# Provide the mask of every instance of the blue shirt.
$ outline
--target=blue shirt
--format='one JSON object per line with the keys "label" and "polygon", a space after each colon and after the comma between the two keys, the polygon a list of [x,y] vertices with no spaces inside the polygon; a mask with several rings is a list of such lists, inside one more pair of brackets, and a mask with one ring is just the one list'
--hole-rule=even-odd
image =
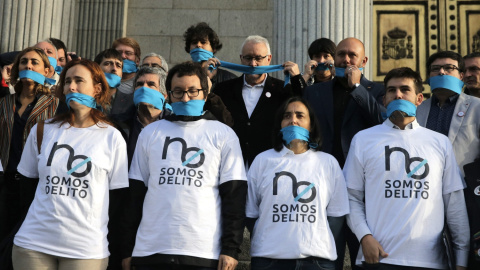
{"label": "blue shirt", "polygon": [[445,102],[442,107],[440,107],[438,98],[434,95],[432,95],[432,99],[431,106],[426,125],[426,128],[443,134],[446,136],[448,136],[449,129],[457,100],[458,100],[459,94],[456,94],[449,97]]}

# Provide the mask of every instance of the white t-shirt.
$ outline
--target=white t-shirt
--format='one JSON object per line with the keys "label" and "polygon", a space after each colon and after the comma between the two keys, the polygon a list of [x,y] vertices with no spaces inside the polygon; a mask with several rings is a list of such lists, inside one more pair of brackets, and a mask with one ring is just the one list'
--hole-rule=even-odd
{"label": "white t-shirt", "polygon": [[246,216],[252,218],[258,218],[254,228],[251,246],[251,257],[263,257],[279,259],[295,259],[313,256],[333,260],[337,258],[335,243],[326,216],[340,217],[349,213],[349,205],[346,184],[340,166],[334,157],[323,152],[309,150],[304,153],[295,155],[292,151],[284,147],[280,152],[270,149],[258,155],[255,159],[248,173],[248,192],[246,212]]}
{"label": "white t-shirt", "polygon": [[[366,219],[353,221],[354,207],[349,218],[349,225],[360,240],[368,230],[382,246],[388,257],[379,259],[381,263],[399,265],[442,269],[446,264],[443,257],[443,245],[441,235],[444,225],[445,208],[442,195],[465,188],[450,142],[446,136],[419,126],[415,120],[412,124],[412,129],[402,130],[395,128],[388,119],[382,124],[360,132],[354,136],[344,168],[344,173],[348,188],[364,192]],[[365,260],[361,248],[357,258],[357,265]]]}
{"label": "white t-shirt", "polygon": [[120,133],[110,125],[102,124],[84,128],[71,127],[68,123],[59,127],[59,123],[49,124],[45,123],[40,156],[37,149],[37,125],[32,128],[24,148],[21,160],[17,169],[23,175],[30,178],[39,178],[39,182],[34,199],[30,207],[26,218],[15,237],[14,242],[17,246],[56,256],[80,259],[101,259],[109,256],[107,236],[107,232],[109,197],[109,189],[128,187],[128,170],[126,148],[126,144]]}
{"label": "white t-shirt", "polygon": [[133,256],[138,257],[148,256],[156,253],[191,256],[209,259],[218,259],[221,248],[222,223],[221,216],[221,200],[218,189],[219,185],[231,180],[246,180],[241,150],[237,136],[229,127],[217,121],[201,120],[185,122],[181,121],[172,122],[165,120],[157,121],[145,127],[139,135],[129,174],[130,179],[143,181],[148,189],[143,203],[143,216],[137,232]]}

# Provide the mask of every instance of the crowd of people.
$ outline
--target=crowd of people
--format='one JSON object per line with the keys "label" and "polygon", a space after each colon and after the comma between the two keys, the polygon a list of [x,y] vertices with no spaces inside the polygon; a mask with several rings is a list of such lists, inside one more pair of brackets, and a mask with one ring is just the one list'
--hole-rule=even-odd
{"label": "crowd of people", "polygon": [[[209,25],[202,22],[188,28],[184,33],[185,49],[192,59],[169,68],[165,58],[154,52],[142,55],[139,43],[130,37],[118,38],[92,61],[70,52],[61,40],[49,38],[21,51],[0,54],[1,77],[0,100],[0,269],[207,269],[234,270],[237,265],[245,227],[251,232],[251,269],[315,269],[342,270],[347,244],[353,269],[400,270],[442,269],[480,269],[480,51],[463,56],[451,51],[441,51],[428,56],[426,79],[408,67],[394,68],[386,74],[383,84],[368,80],[362,73],[368,60],[363,42],[350,36],[337,44],[326,38],[317,39],[308,47],[309,60],[300,72],[299,64],[289,61],[275,66],[268,40],[260,36],[248,36],[241,45],[239,64],[222,61],[214,56],[222,47],[219,37]],[[426,100],[422,94],[424,81],[430,85],[432,96]],[[284,80],[270,76],[273,71],[284,71]]]}

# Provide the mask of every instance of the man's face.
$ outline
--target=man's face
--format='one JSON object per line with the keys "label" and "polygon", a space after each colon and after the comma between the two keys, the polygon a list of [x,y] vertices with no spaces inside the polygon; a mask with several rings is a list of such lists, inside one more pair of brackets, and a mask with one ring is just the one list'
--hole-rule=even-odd
{"label": "man's face", "polygon": [[[270,65],[271,60],[273,55],[268,54],[268,49],[264,43],[256,43],[248,42],[243,46],[242,51],[242,55],[240,55],[241,63],[244,65],[255,67],[256,66],[265,66]],[[257,80],[263,77],[265,74],[248,74],[247,77],[253,80]]]}
{"label": "man's face", "polygon": [[51,44],[43,41],[36,44],[35,47],[39,48],[43,50],[45,50],[44,51],[46,55],[55,58],[58,62],[57,56],[55,52],[56,51],[55,47]]}
{"label": "man's face", "polygon": [[199,77],[195,75],[178,77],[178,74],[175,74],[172,79],[171,84],[171,91],[170,95],[172,103],[177,102],[187,102],[190,100],[200,100],[205,99],[204,91],[197,91],[202,88]]}
{"label": "man's face", "polygon": [[64,49],[59,49],[58,51],[57,49],[58,58],[57,65],[63,67],[67,64],[66,59],[66,57]]}
{"label": "man's face", "polygon": [[474,57],[465,60],[465,71],[464,82],[467,88],[472,89],[480,89],[480,57]]}
{"label": "man's face", "polygon": [[103,58],[102,63],[101,61],[100,66],[103,72],[106,73],[111,73],[116,75],[120,77],[122,77],[122,74],[123,62],[118,59],[114,58]]}
{"label": "man's face", "polygon": [[139,88],[144,86],[155,90],[160,92],[159,78],[158,75],[154,74],[144,74],[137,79],[135,86],[135,90],[137,90]]}
{"label": "man's face", "polygon": [[423,102],[423,93],[416,94],[414,80],[411,78],[392,78],[387,82],[385,95],[383,99],[386,108],[390,102],[396,99],[401,99],[406,100],[411,102],[417,106]]}
{"label": "man's face", "polygon": [[210,42],[208,38],[204,38],[206,39],[198,40],[193,40],[190,44],[190,51],[196,48],[200,48],[211,52],[215,53],[212,48]]}
{"label": "man's face", "polygon": [[363,44],[357,39],[353,38],[348,38],[341,41],[338,45],[336,50],[335,59],[335,66],[345,68],[352,65],[361,68],[365,67],[368,59],[365,55]]}
{"label": "man's face", "polygon": [[158,59],[160,58],[154,56],[150,56],[145,58],[142,63],[142,67],[148,66],[151,67],[155,68],[159,68],[163,70],[162,66],[161,59]]}
{"label": "man's face", "polygon": [[461,73],[458,69],[458,61],[450,58],[438,58],[431,63],[429,77],[433,77],[439,75],[448,75],[456,77],[461,80],[463,79],[463,73]]}
{"label": "man's face", "polygon": [[123,59],[127,59],[133,61],[138,65],[139,63],[139,61],[136,56],[134,48],[131,47],[123,44],[119,44],[115,49],[116,50],[121,54]]}
{"label": "man's face", "polygon": [[243,65],[254,66],[252,67],[259,66],[263,66],[270,65],[271,60],[272,56],[268,54],[268,49],[264,43],[255,43],[249,42],[244,45],[242,49],[241,62]]}

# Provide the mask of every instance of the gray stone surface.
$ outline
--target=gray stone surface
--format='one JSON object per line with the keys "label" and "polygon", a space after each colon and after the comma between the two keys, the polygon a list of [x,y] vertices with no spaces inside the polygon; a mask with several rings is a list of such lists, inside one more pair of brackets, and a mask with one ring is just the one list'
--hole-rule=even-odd
{"label": "gray stone surface", "polygon": [[129,36],[133,38],[139,42],[142,54],[141,58],[142,58],[149,53],[154,52],[161,55],[165,58],[168,63],[170,63],[169,57],[170,55],[171,37],[157,36],[142,36],[133,35]]}
{"label": "gray stone surface", "polygon": [[174,36],[181,36],[188,27],[199,22],[204,21],[208,23],[213,27],[218,24],[218,10],[195,10],[161,9],[135,8],[129,8],[128,12],[127,31],[127,35],[151,35]]}
{"label": "gray stone surface", "polygon": [[129,8],[153,8],[151,9],[160,8],[173,8],[173,0],[153,0],[155,1],[149,0],[129,0],[128,4]]}
{"label": "gray stone surface", "polygon": [[269,7],[271,0],[234,0],[236,1],[228,0],[176,0],[172,3],[174,8],[183,9],[191,9],[194,7],[200,9],[223,9],[230,10],[234,9],[243,10],[262,9],[266,9]]}
{"label": "gray stone surface", "polygon": [[234,36],[245,36],[252,35],[273,36],[273,10],[227,10],[220,12],[219,20],[220,24],[220,28],[217,32],[217,34],[223,37]]}

